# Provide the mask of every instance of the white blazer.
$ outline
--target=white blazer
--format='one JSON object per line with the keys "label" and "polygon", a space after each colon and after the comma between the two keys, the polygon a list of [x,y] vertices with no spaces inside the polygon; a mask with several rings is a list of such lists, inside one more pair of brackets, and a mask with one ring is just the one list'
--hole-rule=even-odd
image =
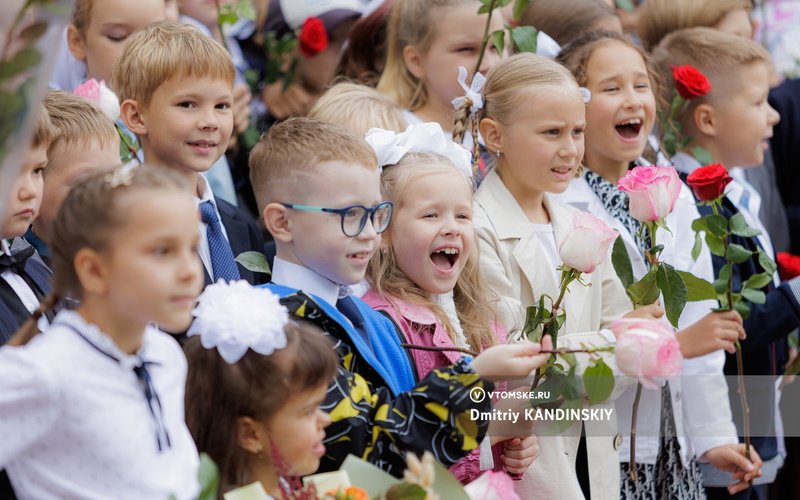
{"label": "white blazer", "polygon": [[[675,420],[683,464],[693,455],[700,457],[709,450],[721,445],[738,443],[736,429],[732,421],[727,384],[723,374],[725,355],[721,350],[704,356],[685,360],[681,377],[669,382]],[[699,215],[693,196],[687,185],[683,184],[673,211],[666,217],[666,223],[672,232],[659,229],[656,235],[656,243],[665,245],[660,258],[678,269],[713,282],[713,268],[710,254],[705,244],[696,262],[690,257],[695,237],[691,224]],[[572,181],[565,193],[557,196],[559,200],[595,215],[620,232],[631,259],[635,278],[640,279],[647,271],[644,259],[631,234],[618,219],[611,216],[585,179],[581,177]],[[643,390],[637,417],[637,432],[636,455],[637,462],[654,464],[658,455],[661,414],[661,391]],[[625,440],[620,451],[620,461],[629,461],[629,443],[631,414],[635,391],[633,386],[616,401],[619,429]],[[718,305],[712,300],[687,303],[679,321],[679,327],[683,329],[698,321]]]}
{"label": "white blazer", "polygon": [[[487,284],[501,299],[499,307],[501,320],[510,332],[524,327],[525,309],[543,294],[556,298],[558,286],[549,262],[531,224],[496,172],[491,171],[475,194],[474,225],[481,252],[481,274]],[[584,287],[574,282],[562,302],[568,316],[558,338],[558,347],[578,348],[583,344],[604,345],[615,340],[610,331],[600,331],[632,308],[608,258],[591,274],[581,278],[592,286]],[[541,453],[517,485],[517,490],[523,498],[579,499],[583,497],[575,472],[575,463],[581,432],[581,422],[577,422],[564,432],[553,436],[544,436],[549,425],[536,423]],[[617,431],[616,413],[612,411],[612,419],[604,421],[585,421],[591,495],[594,500],[618,499],[620,490],[618,460],[618,450],[622,440]],[[551,219],[556,240],[560,242],[571,228],[575,209],[560,203],[545,195],[544,202]],[[614,409],[613,399],[636,382],[632,379],[619,375],[613,355],[606,355],[605,360],[617,376],[614,391],[609,399],[590,408]],[[586,356],[578,356],[579,373],[585,369]]]}

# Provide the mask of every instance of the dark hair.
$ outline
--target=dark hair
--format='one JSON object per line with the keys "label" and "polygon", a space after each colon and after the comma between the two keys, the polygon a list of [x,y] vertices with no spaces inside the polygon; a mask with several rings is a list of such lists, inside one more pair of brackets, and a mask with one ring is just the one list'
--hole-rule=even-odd
{"label": "dark hair", "polygon": [[44,299],[32,316],[9,341],[9,345],[24,345],[38,333],[37,322],[45,312],[53,309],[58,303],[67,298],[78,300],[82,298],[82,287],[74,267],[74,259],[80,249],[87,248],[101,251],[109,246],[112,235],[124,228],[128,214],[119,210],[120,200],[132,193],[149,189],[166,189],[188,193],[185,181],[178,174],[162,169],[141,166],[127,172],[125,167],[108,169],[93,173],[79,182],[71,189],[54,220],[50,242],[51,264],[54,274],[51,294]]}
{"label": "dark hair", "polygon": [[601,0],[532,0],[523,12],[518,23],[522,26],[532,26],[552,37],[559,45],[564,46],[585,30],[590,29],[605,19],[619,17],[613,9]]}
{"label": "dark hair", "polygon": [[314,325],[294,318],[284,329],[287,337],[287,347],[265,356],[249,349],[240,360],[233,364],[227,363],[215,349],[204,349],[199,337],[191,337],[185,347],[188,366],[185,400],[186,422],[200,452],[207,452],[219,468],[221,485],[242,486],[250,481],[247,464],[251,456],[236,444],[236,426],[238,417],[247,417],[263,422],[269,421],[292,394],[330,384],[338,366],[338,360],[331,343]]}
{"label": "dark hair", "polygon": [[336,71],[337,75],[359,83],[375,87],[379,80],[385,64],[387,49],[386,45],[387,27],[394,0],[386,0],[374,11],[367,16],[360,19],[355,23],[348,36],[348,44],[342,54]]}

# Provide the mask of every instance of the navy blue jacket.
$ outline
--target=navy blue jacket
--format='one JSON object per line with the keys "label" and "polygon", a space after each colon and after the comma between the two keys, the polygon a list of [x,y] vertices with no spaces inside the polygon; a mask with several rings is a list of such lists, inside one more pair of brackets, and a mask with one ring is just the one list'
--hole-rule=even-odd
{"label": "navy blue jacket", "polygon": [[[220,198],[215,197],[215,202],[221,217],[221,221],[225,228],[234,257],[244,252],[251,251],[261,252],[264,246],[263,235],[252,217],[242,210]],[[241,278],[253,285],[268,283],[269,278],[268,274],[251,272],[237,262],[238,267]],[[205,286],[211,284],[211,279],[204,267]]]}

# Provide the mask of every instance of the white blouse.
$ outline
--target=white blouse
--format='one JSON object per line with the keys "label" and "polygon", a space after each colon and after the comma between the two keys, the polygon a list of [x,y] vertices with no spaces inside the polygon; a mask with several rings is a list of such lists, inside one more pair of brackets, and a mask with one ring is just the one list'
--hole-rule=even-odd
{"label": "white blouse", "polygon": [[[177,500],[196,498],[199,493],[197,450],[184,422],[184,392],[187,367],[185,358],[177,342],[168,335],[150,327],[146,329],[141,348],[136,355],[124,354],[108,336],[73,311],[61,311],[51,327],[24,347],[0,347],[0,468],[5,468],[19,499],[167,499],[173,494]],[[150,405],[134,368],[142,365],[143,360],[158,401]]]}

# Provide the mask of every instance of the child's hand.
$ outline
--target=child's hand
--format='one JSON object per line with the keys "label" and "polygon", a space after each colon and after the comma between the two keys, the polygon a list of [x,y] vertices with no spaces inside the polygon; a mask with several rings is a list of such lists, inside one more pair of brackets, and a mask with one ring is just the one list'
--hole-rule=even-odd
{"label": "child's hand", "polygon": [[501,458],[503,465],[508,473],[520,475],[524,473],[532,464],[540,453],[540,449],[535,434],[524,438],[513,438],[504,442],[504,449]]}
{"label": "child's hand", "polygon": [[296,113],[304,113],[310,106],[315,97],[297,84],[290,84],[284,93],[283,88],[283,82],[279,81],[267,86],[262,92],[261,96],[262,100],[266,105],[269,112],[276,119],[281,120],[290,116]]}
{"label": "child's hand", "polygon": [[241,84],[233,88],[233,102],[232,109],[234,122],[233,136],[237,136],[243,133],[250,126],[250,109],[249,104],[252,97],[246,84]]}
{"label": "child's hand", "polygon": [[689,327],[675,333],[681,345],[681,352],[684,358],[692,358],[704,355],[722,349],[735,354],[735,342],[746,337],[741,316],[735,311],[725,311],[723,312],[711,312]]}
{"label": "child's hand", "polygon": [[665,311],[662,307],[654,304],[651,305],[641,306],[626,314],[621,318],[636,319],[644,319],[651,320],[660,319],[664,315]]}
{"label": "child's hand", "polygon": [[724,471],[732,472],[734,480],[739,480],[739,482],[727,487],[728,491],[732,495],[749,487],[749,481],[762,475],[761,469],[762,461],[755,450],[751,445],[751,460],[747,461],[745,444],[744,443],[719,446],[708,451],[704,454],[704,458],[714,467]]}
{"label": "child's hand", "polygon": [[541,349],[552,350],[552,340],[550,336],[545,336],[540,344],[527,341],[512,344],[496,345],[488,348],[475,358],[471,363],[472,369],[483,378],[492,382],[514,379],[525,378],[534,370],[543,365],[551,354],[540,354]]}

